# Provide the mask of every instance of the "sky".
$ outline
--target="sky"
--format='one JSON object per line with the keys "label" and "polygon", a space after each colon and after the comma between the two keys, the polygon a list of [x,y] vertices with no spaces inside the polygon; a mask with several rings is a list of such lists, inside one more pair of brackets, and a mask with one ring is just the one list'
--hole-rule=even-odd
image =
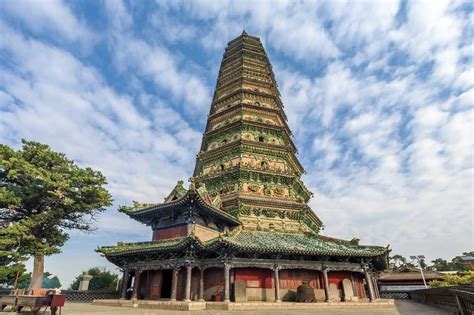
{"label": "sky", "polygon": [[8,1],[0,1],[0,143],[19,148],[22,138],[46,143],[78,163],[101,171],[108,179],[108,188],[114,198],[114,205],[101,215],[92,234],[74,232],[60,254],[46,257],[46,270],[59,276],[65,289],[82,270],[99,265],[117,273],[115,267],[93,250],[99,245],[151,240],[151,229],[117,212],[117,206],[137,202],[160,203],[179,180],[191,177],[208,114],[222,55],[228,42],[246,30],[249,34],[260,37],[273,66],[300,160],[306,170],[303,180],[314,195],[309,204],[325,224],[321,234],[345,239],[360,238],[362,244],[389,245],[393,254],[425,255],[429,260],[440,257],[447,259],[473,249],[474,174],[473,169],[474,70],[473,65],[473,3],[458,1],[160,1]]}

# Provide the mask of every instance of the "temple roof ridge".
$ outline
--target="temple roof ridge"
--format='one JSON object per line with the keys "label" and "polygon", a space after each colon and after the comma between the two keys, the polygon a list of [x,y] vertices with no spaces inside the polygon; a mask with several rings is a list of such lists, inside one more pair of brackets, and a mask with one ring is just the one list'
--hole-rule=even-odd
{"label": "temple roof ridge", "polygon": [[174,196],[174,199],[168,200],[165,197],[165,202],[158,204],[154,204],[147,207],[139,208],[123,206],[119,207],[119,212],[123,212],[139,222],[146,223],[150,218],[146,217],[174,206],[183,205],[194,201],[208,212],[223,219],[228,222],[234,224],[240,224],[239,220],[233,216],[222,210],[222,202],[219,195],[211,197],[205,188],[205,185],[200,184],[198,189],[194,183],[194,179],[192,177],[190,187],[187,191],[182,185],[184,181],[179,181],[169,196],[173,196],[172,193],[181,187],[185,190],[181,196]]}
{"label": "temple roof ridge", "polygon": [[301,234],[271,231],[259,231],[244,229],[234,229],[236,230],[228,233],[221,233],[216,237],[206,241],[203,241],[198,237],[192,234],[187,236],[145,242],[125,243],[120,242],[113,246],[103,246],[96,249],[96,251],[107,255],[118,255],[138,253],[182,249],[186,248],[191,245],[200,250],[211,251],[224,245],[237,250],[247,252],[269,253],[280,254],[293,254],[331,256],[348,257],[382,257],[388,253],[389,249],[383,246],[363,245],[354,244],[349,241],[345,243],[331,241],[326,238],[319,235]]}
{"label": "temple roof ridge", "polygon": [[279,252],[284,253],[292,252],[302,254],[316,254],[346,256],[358,255],[370,257],[382,255],[386,254],[387,250],[384,246],[359,245],[351,244],[349,240],[347,243],[335,242],[320,237],[320,235],[291,233],[272,231],[259,231],[243,229],[240,232],[227,237],[223,236],[221,241],[231,246],[236,246],[239,250],[271,252],[275,253]]}

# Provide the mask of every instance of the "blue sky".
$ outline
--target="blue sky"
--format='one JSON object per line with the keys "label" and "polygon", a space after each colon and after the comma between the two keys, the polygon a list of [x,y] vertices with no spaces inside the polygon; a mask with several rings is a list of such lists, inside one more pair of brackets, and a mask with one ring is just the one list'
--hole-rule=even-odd
{"label": "blue sky", "polygon": [[310,204],[326,225],[323,234],[343,238],[360,237],[362,243],[385,245],[390,244],[393,252],[405,255],[424,254],[430,259],[439,257],[450,258],[473,248],[473,115],[474,83],[472,30],[473,26],[472,3],[457,1],[339,1],[335,2],[283,1],[124,1],[0,1],[0,142],[18,148],[21,138],[44,142],[80,163],[101,170],[107,177],[116,204],[100,217],[95,234],[74,233],[61,254],[46,258],[46,269],[58,275],[66,287],[80,271],[93,266],[113,267],[93,251],[97,245],[109,245],[119,241],[143,241],[151,238],[151,230],[116,212],[117,205],[137,200],[143,202],[161,202],[178,180],[188,178],[192,173],[223,52],[227,43],[243,31],[260,37],[271,60],[301,161],[307,172],[303,179],[315,195]]}

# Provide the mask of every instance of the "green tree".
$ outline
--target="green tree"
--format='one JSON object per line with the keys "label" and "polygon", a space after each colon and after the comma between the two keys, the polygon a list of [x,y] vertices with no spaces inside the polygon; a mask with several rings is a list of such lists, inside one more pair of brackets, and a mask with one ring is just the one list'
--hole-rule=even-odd
{"label": "green tree", "polygon": [[18,281],[21,276],[26,270],[24,263],[27,259],[25,256],[21,255],[18,251],[20,244],[20,239],[9,231],[13,229],[2,228],[2,225],[0,225],[0,283],[9,286],[16,286]]}
{"label": "green tree", "polygon": [[[86,272],[92,277],[89,284],[89,290],[94,291],[104,290],[109,291],[115,291],[116,289],[118,279],[118,275],[106,270],[106,268],[93,267],[95,268],[91,268]],[[73,290],[78,290],[80,282],[82,278],[82,273],[77,276],[69,288]]]}
{"label": "green tree", "polygon": [[441,258],[437,258],[437,259],[431,261],[432,263],[433,264],[428,267],[429,270],[444,271],[449,271],[451,270],[451,266],[449,262]]}
{"label": "green tree", "polygon": [[42,288],[59,288],[61,287],[61,283],[58,277],[56,276],[52,276],[54,277],[45,277],[43,280]]}
{"label": "green tree", "polygon": [[24,264],[21,262],[14,262],[16,263],[5,265],[1,265],[0,268],[0,284],[8,286],[14,286],[18,287],[19,282],[21,281],[22,277],[26,272],[26,268]]}
{"label": "green tree", "polygon": [[419,265],[424,271],[427,267],[427,263],[426,265],[425,259],[420,259],[419,264]]}
{"label": "green tree", "polygon": [[474,285],[474,272],[472,271],[467,271],[463,272],[458,272],[460,273],[453,275],[451,274],[447,274],[442,277],[442,280],[437,280],[430,282],[430,286],[433,287],[444,287],[448,286],[465,285]]}
{"label": "green tree", "polygon": [[[46,271],[43,276],[42,286],[40,287],[45,288],[57,288],[61,287],[61,283],[58,277],[54,276],[50,273]],[[18,282],[18,288],[28,288],[30,285],[32,279],[32,275],[30,271],[29,273],[23,273]]]}
{"label": "green tree", "polygon": [[462,256],[470,256],[474,256],[474,252],[463,252],[461,256],[457,256],[453,258],[450,262],[441,258],[438,258],[432,261],[432,266],[431,264],[428,268],[429,270],[444,271],[466,271],[469,269],[468,268],[464,263]]}
{"label": "green tree", "polygon": [[[455,256],[451,261],[452,270],[459,271],[467,271],[468,269],[468,268],[464,263],[464,261],[461,256]],[[462,256],[474,256],[474,252],[472,251],[470,252],[464,252],[463,251]]]}
{"label": "green tree", "polygon": [[412,268],[416,268],[418,266],[416,266],[412,263],[407,261],[407,260],[404,256],[396,254],[396,255],[389,257],[389,264],[390,268],[394,270],[406,267]]}
{"label": "green tree", "polygon": [[31,272],[23,272],[19,277],[18,282],[16,287],[21,289],[25,289],[28,288],[31,282]]}
{"label": "green tree", "polygon": [[94,229],[93,223],[97,214],[105,210],[112,202],[111,196],[104,187],[107,183],[105,178],[101,173],[90,168],[81,168],[63,154],[54,152],[49,146],[31,141],[22,140],[22,148],[16,151],[6,145],[0,145],[0,235],[6,235],[9,243],[17,242],[16,253],[21,256],[26,255],[34,257],[33,273],[30,288],[39,288],[42,284],[44,269],[44,256],[59,253],[61,246],[69,239],[68,231],[75,229],[88,232]]}

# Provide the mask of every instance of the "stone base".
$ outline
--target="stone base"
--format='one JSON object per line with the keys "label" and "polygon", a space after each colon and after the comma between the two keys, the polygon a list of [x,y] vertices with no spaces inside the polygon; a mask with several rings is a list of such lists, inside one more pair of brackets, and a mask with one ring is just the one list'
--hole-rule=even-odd
{"label": "stone base", "polygon": [[205,310],[207,302],[193,301],[189,302],[183,301],[173,301],[165,300],[161,301],[153,300],[141,300],[135,301],[127,300],[123,301],[129,303],[119,303],[124,300],[93,300],[92,304],[96,305],[109,306],[136,307],[134,308],[152,309],[175,310],[188,311]]}
{"label": "stone base", "polygon": [[390,300],[379,300],[375,302],[332,302],[328,303],[324,302],[318,303],[308,303],[286,302],[251,302],[241,303],[233,302],[229,303],[215,302],[207,302],[206,309],[209,310],[271,310],[275,309],[282,310],[280,309],[291,310],[315,310],[329,308],[342,308],[373,307],[394,307],[394,299]]}
{"label": "stone base", "polygon": [[108,306],[123,307],[130,307],[130,308],[134,307],[134,302],[136,302],[137,301],[128,300],[116,299],[118,300],[112,299],[94,299],[92,303],[94,305]]}
{"label": "stone base", "polygon": [[189,302],[181,301],[173,301],[165,300],[161,301],[151,300],[140,300],[136,301],[126,300],[93,300],[94,305],[126,307],[133,307],[147,309],[177,310],[186,311],[209,310],[270,310],[274,309],[299,310],[315,310],[327,308],[344,308],[371,307],[394,307],[394,299],[381,299],[373,302],[332,302],[308,303],[286,302],[209,302],[193,301]]}

